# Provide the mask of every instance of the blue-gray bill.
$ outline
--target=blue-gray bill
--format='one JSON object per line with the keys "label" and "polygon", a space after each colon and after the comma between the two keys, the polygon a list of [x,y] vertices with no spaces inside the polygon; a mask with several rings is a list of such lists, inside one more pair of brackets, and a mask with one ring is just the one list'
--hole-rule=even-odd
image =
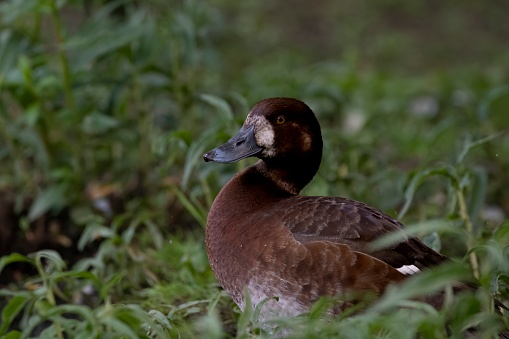
{"label": "blue-gray bill", "polygon": [[232,163],[251,156],[255,156],[262,151],[262,148],[257,145],[254,133],[254,126],[252,125],[248,127],[243,127],[229,140],[224,144],[206,153],[203,157],[206,162],[211,161],[221,163]]}

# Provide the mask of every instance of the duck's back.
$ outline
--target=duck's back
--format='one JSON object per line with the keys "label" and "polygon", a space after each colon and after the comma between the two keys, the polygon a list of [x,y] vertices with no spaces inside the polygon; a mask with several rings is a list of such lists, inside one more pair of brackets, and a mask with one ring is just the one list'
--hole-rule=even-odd
{"label": "duck's back", "polygon": [[373,256],[397,269],[412,265],[417,269],[434,266],[448,260],[447,258],[432,250],[415,237],[402,237],[400,241],[389,247],[372,251],[371,246],[374,241],[387,234],[401,230],[404,226],[398,221],[386,214],[361,202],[339,197],[294,196],[287,199],[280,201],[274,214],[279,213],[282,222],[292,233],[296,239],[304,243],[311,241],[329,241],[348,245],[352,250],[362,252]]}

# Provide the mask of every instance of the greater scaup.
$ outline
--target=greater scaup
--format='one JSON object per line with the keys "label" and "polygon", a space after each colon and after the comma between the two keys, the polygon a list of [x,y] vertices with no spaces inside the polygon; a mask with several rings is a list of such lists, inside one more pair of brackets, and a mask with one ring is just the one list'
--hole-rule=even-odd
{"label": "greater scaup", "polygon": [[279,297],[264,304],[262,312],[265,318],[280,315],[294,316],[307,311],[312,303],[322,296],[336,296],[352,292],[380,294],[392,283],[397,283],[423,268],[437,265],[448,260],[414,237],[409,237],[394,245],[378,251],[370,251],[368,244],[379,237],[402,228],[402,224],[388,215],[363,203],[339,197],[311,196],[299,196],[299,192],[308,184],[318,170],[322,155],[322,139],[320,126],[312,110],[301,101],[289,98],[271,98],[260,101],[252,108],[239,132],[223,145],[204,154],[205,161],[231,163],[250,156],[259,157],[259,161],[236,174],[222,189],[213,202],[207,219],[206,244],[210,264],[221,286],[229,293],[242,310],[245,305],[243,289],[247,288],[254,305],[268,298]]}

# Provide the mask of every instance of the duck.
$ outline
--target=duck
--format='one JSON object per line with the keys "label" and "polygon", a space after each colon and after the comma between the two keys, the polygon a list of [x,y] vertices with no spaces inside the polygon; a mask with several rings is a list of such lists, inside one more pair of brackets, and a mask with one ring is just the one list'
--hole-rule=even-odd
{"label": "duck", "polygon": [[[220,285],[230,295],[242,311],[247,306],[246,292],[255,306],[263,302],[261,320],[281,316],[295,317],[308,311],[313,303],[323,296],[335,297],[352,293],[380,296],[392,284],[397,284],[424,269],[442,264],[450,260],[433,250],[415,237],[409,236],[397,243],[382,249],[374,250],[369,245],[375,240],[389,233],[401,230],[404,226],[386,213],[360,202],[341,197],[300,195],[301,190],[312,180],[319,168],[322,157],[323,145],[320,125],[313,111],[299,99],[279,97],[261,100],[251,109],[239,131],[224,144],[202,155],[205,161],[228,164],[250,157],[258,157],[258,161],[237,173],[225,184],[212,203],[206,222],[206,248],[211,268]],[[339,308],[338,313],[356,302],[346,300]]]}

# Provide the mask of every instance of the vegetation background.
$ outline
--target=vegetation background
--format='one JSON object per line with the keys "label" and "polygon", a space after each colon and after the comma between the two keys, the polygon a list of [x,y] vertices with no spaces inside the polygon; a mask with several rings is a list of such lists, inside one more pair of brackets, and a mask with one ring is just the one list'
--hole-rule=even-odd
{"label": "vegetation background", "polygon": [[[212,1],[5,0],[0,3],[0,335],[5,338],[49,337],[67,338],[243,338],[272,337],[285,327],[298,329],[287,334],[294,338],[361,337],[413,338],[418,331],[424,339],[460,336],[463,329],[479,325],[479,337],[492,337],[509,324],[508,317],[493,313],[491,295],[509,304],[509,76],[509,6],[506,1],[405,1],[389,0],[357,1],[338,0],[260,2]],[[321,316],[328,302],[320,302],[307,317],[277,320],[270,326],[258,322],[257,311],[241,313],[213,279],[204,248],[204,227],[208,209],[217,192],[232,174],[252,161],[226,166],[202,163],[201,154],[227,140],[239,127],[251,106],[258,100],[275,96],[299,97],[314,109],[323,127],[325,150],[321,169],[304,194],[344,196],[360,200],[396,216],[430,246],[455,259],[457,264],[420,274],[361,314],[330,319]],[[436,312],[414,298],[446,286],[471,274],[479,276],[480,290],[449,298],[444,309]]]}

